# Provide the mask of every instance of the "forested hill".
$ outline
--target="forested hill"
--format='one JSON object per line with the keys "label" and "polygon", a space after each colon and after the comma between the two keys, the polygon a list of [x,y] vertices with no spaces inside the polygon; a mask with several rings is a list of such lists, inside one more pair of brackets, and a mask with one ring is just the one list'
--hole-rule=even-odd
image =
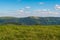
{"label": "forested hill", "polygon": [[9,17],[0,17],[0,24],[12,24],[25,25],[56,25],[54,24],[59,25],[60,23],[60,17],[29,17],[21,18]]}

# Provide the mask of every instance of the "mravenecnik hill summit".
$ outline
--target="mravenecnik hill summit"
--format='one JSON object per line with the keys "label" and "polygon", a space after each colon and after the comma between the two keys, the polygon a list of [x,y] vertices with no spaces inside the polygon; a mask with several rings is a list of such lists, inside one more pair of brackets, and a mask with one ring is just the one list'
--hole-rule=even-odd
{"label": "mravenecnik hill summit", "polygon": [[29,17],[20,18],[12,17],[0,17],[0,24],[12,24],[25,25],[60,25],[60,17],[38,17],[33,16]]}

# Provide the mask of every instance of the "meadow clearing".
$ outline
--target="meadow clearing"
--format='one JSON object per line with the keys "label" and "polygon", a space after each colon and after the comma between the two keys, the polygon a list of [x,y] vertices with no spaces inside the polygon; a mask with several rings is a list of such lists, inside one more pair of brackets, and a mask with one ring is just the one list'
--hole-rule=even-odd
{"label": "meadow clearing", "polygon": [[60,25],[17,25],[11,24],[7,24],[5,25],[0,25],[0,40],[60,40]]}

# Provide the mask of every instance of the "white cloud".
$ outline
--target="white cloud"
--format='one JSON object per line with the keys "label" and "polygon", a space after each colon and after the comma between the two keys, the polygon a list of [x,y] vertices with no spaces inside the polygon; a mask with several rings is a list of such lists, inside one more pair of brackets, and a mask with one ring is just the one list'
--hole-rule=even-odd
{"label": "white cloud", "polygon": [[19,12],[25,12],[23,10],[19,10]]}
{"label": "white cloud", "polygon": [[51,9],[43,9],[41,10],[35,10],[35,12],[40,13],[51,13],[50,10]]}
{"label": "white cloud", "polygon": [[[25,8],[21,8],[23,9],[12,11],[8,12],[7,15],[15,16],[13,15],[21,17],[30,16],[35,16],[46,17],[46,16],[49,17],[50,15],[50,17],[59,15],[60,14],[56,11],[52,11],[49,9],[41,9],[37,10],[39,9],[35,10],[31,10],[33,11],[27,10]],[[8,15],[8,13],[9,13],[9,14]],[[2,15],[3,15],[3,14],[2,13]],[[5,14],[4,13],[4,15],[5,15]]]}
{"label": "white cloud", "polygon": [[55,16],[59,15],[59,13],[54,11],[50,11],[50,9],[44,9],[42,10],[36,10],[35,9],[34,14],[42,16]]}
{"label": "white cloud", "polygon": [[55,7],[56,10],[60,10],[60,5],[56,4]]}
{"label": "white cloud", "polygon": [[16,11],[19,13],[24,13],[24,10],[21,9],[21,10]]}
{"label": "white cloud", "polygon": [[26,6],[25,8],[30,9],[31,7],[30,6]]}
{"label": "white cloud", "polygon": [[46,3],[43,2],[38,3],[41,4],[41,5]]}

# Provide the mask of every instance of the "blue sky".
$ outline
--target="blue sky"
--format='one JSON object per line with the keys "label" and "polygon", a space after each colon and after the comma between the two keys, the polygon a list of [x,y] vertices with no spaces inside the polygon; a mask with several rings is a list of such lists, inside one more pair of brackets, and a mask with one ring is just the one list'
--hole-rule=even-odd
{"label": "blue sky", "polygon": [[60,17],[60,0],[0,0],[0,16],[8,16],[21,17],[34,16],[47,17],[53,17],[51,16],[56,17]]}

